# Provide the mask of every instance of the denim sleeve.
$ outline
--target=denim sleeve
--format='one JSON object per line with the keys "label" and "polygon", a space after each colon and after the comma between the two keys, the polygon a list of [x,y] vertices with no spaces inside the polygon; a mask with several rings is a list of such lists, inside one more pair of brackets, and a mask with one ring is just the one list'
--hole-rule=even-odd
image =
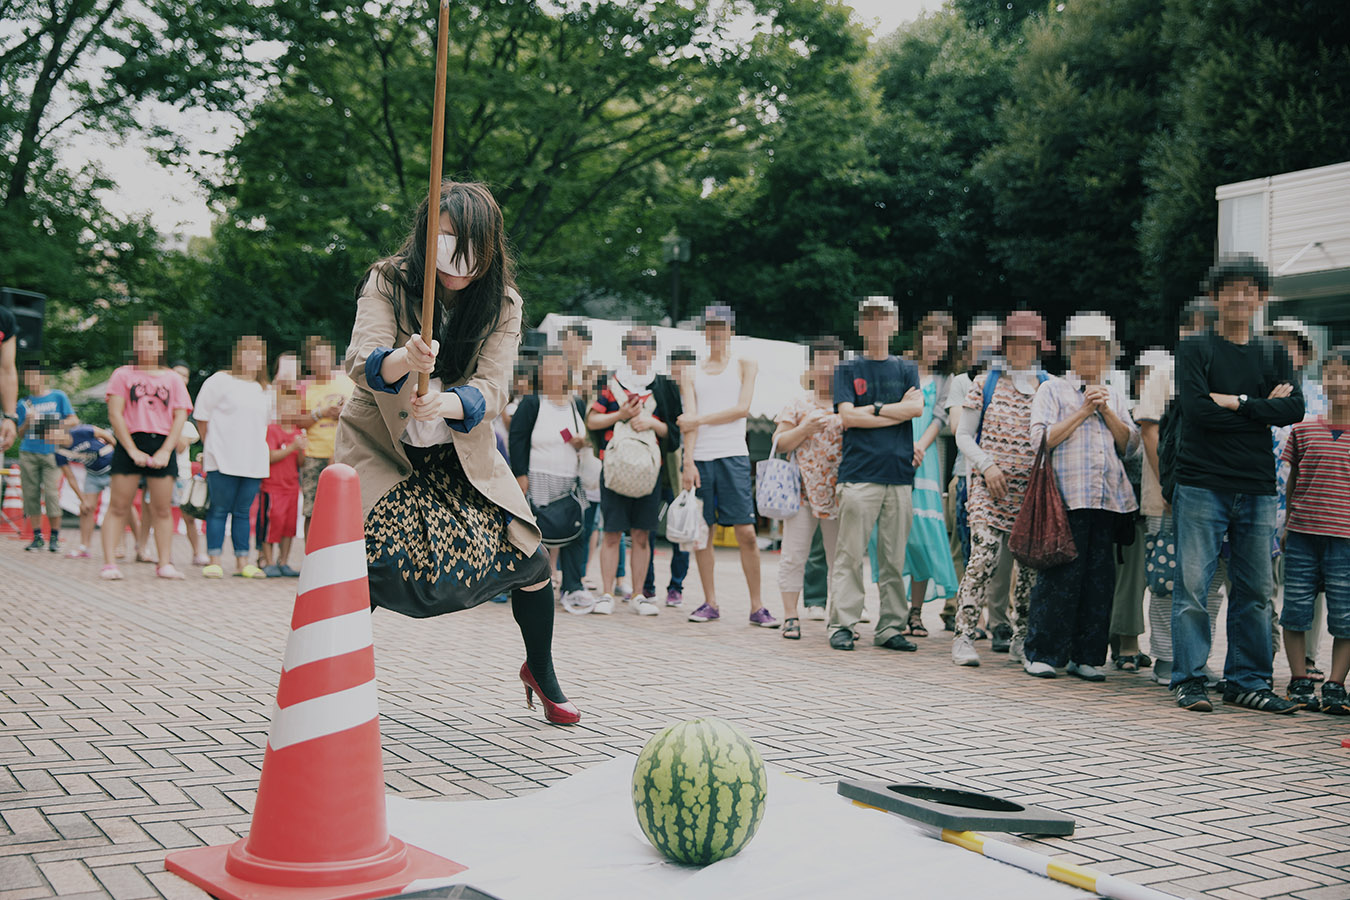
{"label": "denim sleeve", "polygon": [[392,348],[386,347],[378,347],[368,354],[365,364],[365,378],[370,388],[375,391],[393,394],[400,393],[408,377],[407,373],[395,382],[391,383],[386,382],[380,373],[383,362],[388,355],[393,352]]}
{"label": "denim sleeve", "polygon": [[462,385],[451,389],[460,399],[465,414],[461,421],[445,420],[451,430],[461,433],[467,433],[481,423],[485,415],[486,403],[482,393],[476,388],[470,385]]}

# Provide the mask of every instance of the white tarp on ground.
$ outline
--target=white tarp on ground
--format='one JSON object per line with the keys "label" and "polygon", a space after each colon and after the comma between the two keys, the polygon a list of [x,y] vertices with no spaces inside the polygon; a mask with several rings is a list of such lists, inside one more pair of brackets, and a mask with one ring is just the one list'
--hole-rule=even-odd
{"label": "white tarp on ground", "polygon": [[635,757],[625,756],[597,765],[541,791],[515,799],[456,802],[388,798],[389,831],[405,841],[469,867],[466,871],[447,880],[414,884],[409,890],[463,882],[506,900],[633,900],[728,900],[848,897],[852,900],[905,898],[912,900],[997,897],[1001,900],[1082,900],[1090,895],[942,842],[896,816],[854,806],[829,787],[805,782],[770,767],[767,811],[758,833],[741,854],[700,869],[668,862],[648,843],[637,823],[629,790]]}
{"label": "white tarp on ground", "polygon": [[[807,367],[808,349],[805,345],[788,342],[738,336],[732,337],[732,355],[757,361],[759,370],[751,406],[751,416],[773,418],[791,400],[803,392],[801,378]],[[548,314],[537,328],[548,337],[550,344],[555,344],[562,329],[573,322],[582,322],[591,331],[592,340],[589,361],[614,369],[624,362],[621,339],[633,325],[626,322],[583,317]],[[666,362],[670,351],[682,348],[694,350],[700,360],[707,357],[707,345],[699,331],[653,326],[657,341],[656,370],[664,374],[670,374]]]}

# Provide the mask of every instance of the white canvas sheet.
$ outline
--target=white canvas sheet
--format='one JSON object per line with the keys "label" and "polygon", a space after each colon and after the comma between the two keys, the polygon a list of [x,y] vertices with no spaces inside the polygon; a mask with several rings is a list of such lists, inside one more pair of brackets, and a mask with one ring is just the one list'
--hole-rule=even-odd
{"label": "white canvas sheet", "polygon": [[544,790],[516,799],[460,802],[412,800],[391,796],[388,801],[390,831],[405,841],[468,866],[468,871],[445,881],[417,884],[408,890],[455,883],[467,883],[505,900],[633,900],[712,900],[864,898],[919,900],[996,897],[1000,900],[1084,900],[1090,895],[942,842],[896,816],[854,806],[828,786],[809,783],[770,768],[768,806],[758,834],[740,854],[701,869],[670,863],[650,845],[637,824],[629,791],[635,758],[628,755],[600,764]]}

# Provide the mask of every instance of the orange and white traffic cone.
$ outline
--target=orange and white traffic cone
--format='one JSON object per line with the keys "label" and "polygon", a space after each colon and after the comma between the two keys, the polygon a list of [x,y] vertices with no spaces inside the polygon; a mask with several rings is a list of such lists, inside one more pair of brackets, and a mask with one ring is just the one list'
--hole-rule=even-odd
{"label": "orange and white traffic cone", "polygon": [[233,844],[175,852],[167,856],[165,867],[219,898],[230,900],[265,900],[282,897],[309,900],[378,897],[400,893],[415,881],[449,877],[466,867],[390,837],[387,827],[369,599],[358,474],[351,467],[339,464],[326,467],[320,480],[249,836]]}
{"label": "orange and white traffic cone", "polygon": [[27,540],[32,539],[23,512],[22,490],[19,471],[16,466],[5,470],[3,505],[0,509],[0,533],[7,533],[16,539]]}

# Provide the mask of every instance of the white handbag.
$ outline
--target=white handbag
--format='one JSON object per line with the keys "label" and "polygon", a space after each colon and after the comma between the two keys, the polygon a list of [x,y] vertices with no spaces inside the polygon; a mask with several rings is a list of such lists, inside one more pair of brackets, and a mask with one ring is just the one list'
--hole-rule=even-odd
{"label": "white handbag", "polygon": [[773,519],[787,519],[797,514],[801,507],[801,480],[800,471],[794,459],[783,460],[775,458],[777,442],[776,436],[772,444],[769,458],[758,462],[756,468],[756,504],[759,514]]}
{"label": "white handbag", "polygon": [[683,490],[670,504],[666,513],[666,537],[671,543],[678,544],[696,543],[699,539],[700,527],[705,525],[703,515],[703,501],[691,490]]}

